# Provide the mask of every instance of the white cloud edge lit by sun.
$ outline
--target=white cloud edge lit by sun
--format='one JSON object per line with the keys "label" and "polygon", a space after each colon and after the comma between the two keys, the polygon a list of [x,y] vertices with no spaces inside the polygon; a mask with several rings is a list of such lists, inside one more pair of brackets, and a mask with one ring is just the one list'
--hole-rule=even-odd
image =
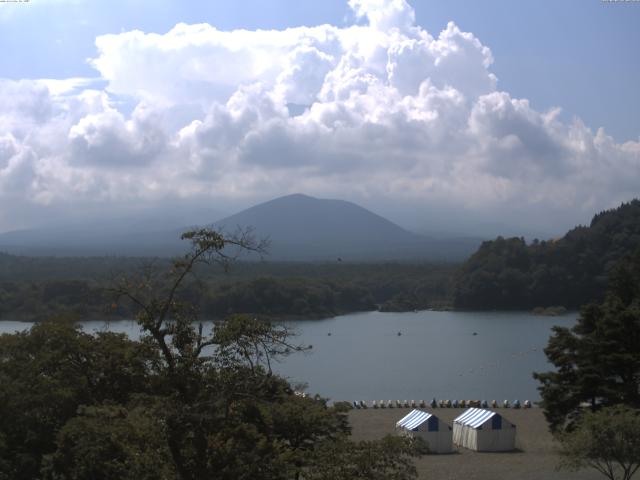
{"label": "white cloud edge lit by sun", "polygon": [[[556,109],[537,113],[525,99],[517,99],[502,91],[490,65],[495,61],[489,48],[471,33],[462,31],[452,22],[435,37],[416,25],[413,10],[404,0],[348,0],[356,16],[366,18],[365,25],[300,27],[281,30],[221,31],[208,24],[179,24],[165,34],[130,31],[96,38],[97,54],[91,61],[101,78],[2,82],[0,124],[0,201],[27,206],[93,203],[153,202],[168,198],[266,198],[297,191],[318,195],[353,199],[382,198],[418,208],[422,204],[450,205],[475,211],[534,211],[602,208],[637,195],[640,172],[640,143],[631,141],[619,145],[600,128],[594,133],[578,119],[568,123],[560,121]],[[292,103],[303,113],[293,116]]]}

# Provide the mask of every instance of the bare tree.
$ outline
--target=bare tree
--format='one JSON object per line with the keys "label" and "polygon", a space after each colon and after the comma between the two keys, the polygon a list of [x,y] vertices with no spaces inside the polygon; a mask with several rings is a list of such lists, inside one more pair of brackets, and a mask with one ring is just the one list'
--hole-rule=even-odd
{"label": "bare tree", "polygon": [[[202,350],[214,342],[213,336],[204,334],[202,323],[198,319],[196,307],[179,299],[179,292],[188,276],[194,273],[195,268],[200,265],[216,265],[226,270],[243,252],[253,252],[261,255],[265,253],[268,240],[257,240],[250,229],[240,230],[230,236],[207,228],[185,232],[181,238],[190,242],[191,248],[185,255],[173,261],[168,271],[160,273],[156,265],[145,265],[134,275],[118,279],[112,290],[117,300],[128,299],[137,310],[136,319],[144,331],[154,339],[160,350],[170,372],[175,372],[178,360],[192,362],[200,356]],[[194,328],[194,323],[198,323],[198,329]]]}

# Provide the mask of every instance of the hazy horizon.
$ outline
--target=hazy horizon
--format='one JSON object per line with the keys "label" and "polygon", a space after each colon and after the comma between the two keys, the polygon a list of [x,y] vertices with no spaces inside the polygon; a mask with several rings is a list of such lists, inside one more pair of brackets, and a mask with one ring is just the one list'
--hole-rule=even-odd
{"label": "hazy horizon", "polygon": [[208,208],[197,203],[182,204],[174,202],[161,208],[132,209],[115,211],[101,211],[97,214],[84,217],[69,216],[48,218],[37,224],[15,229],[0,231],[0,235],[17,232],[41,232],[45,235],[49,232],[67,230],[71,232],[78,231],[88,228],[121,233],[152,232],[166,232],[172,230],[218,223],[229,217],[233,217],[257,206],[279,199],[301,195],[320,200],[342,200],[362,207],[412,233],[438,238],[468,237],[490,239],[499,236],[522,236],[530,241],[535,238],[544,239],[556,238],[563,235],[569,230],[580,225],[588,225],[596,211],[586,215],[581,219],[567,219],[566,228],[558,225],[557,230],[525,222],[503,223],[500,218],[476,219],[469,212],[461,211],[456,218],[447,218],[451,211],[441,212],[425,208],[420,214],[428,216],[428,221],[423,222],[413,216],[415,211],[385,213],[384,205],[380,205],[380,209],[369,208],[359,203],[339,198],[328,198],[316,197],[299,192],[293,193],[268,199],[264,202],[241,204],[237,207],[229,207],[229,211],[213,208]]}

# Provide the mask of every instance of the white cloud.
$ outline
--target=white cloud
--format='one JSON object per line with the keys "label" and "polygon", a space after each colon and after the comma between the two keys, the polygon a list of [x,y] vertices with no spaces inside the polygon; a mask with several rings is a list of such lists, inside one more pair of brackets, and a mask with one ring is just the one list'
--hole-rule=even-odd
{"label": "white cloud", "polygon": [[0,137],[0,185],[3,196],[13,196],[31,190],[34,173],[33,165],[35,161],[35,154],[30,148],[20,144],[10,133]]}
{"label": "white cloud", "polygon": [[[101,79],[0,81],[0,202],[11,196],[14,205],[60,205],[152,203],[164,198],[263,199],[295,191],[365,201],[375,198],[421,210],[421,205],[462,208],[475,213],[521,217],[529,213],[593,211],[640,194],[636,180],[640,175],[640,143],[618,144],[601,129],[594,133],[578,119],[568,123],[559,120],[558,109],[539,113],[527,102],[498,89],[498,80],[492,72],[493,54],[478,38],[450,23],[436,36],[416,25],[413,9],[403,0],[348,0],[362,24],[341,28],[329,25],[266,31],[221,31],[212,26],[179,24],[164,34],[133,31],[97,37],[97,56],[91,61]],[[289,113],[293,103],[300,111],[295,115]],[[0,216],[9,225],[8,212]]]}
{"label": "white cloud", "polygon": [[69,151],[72,161],[84,164],[101,164],[105,166],[117,166],[127,168],[131,168],[150,163],[161,156],[162,152],[167,148],[168,139],[161,127],[161,115],[150,108],[144,103],[140,103],[133,112],[130,120],[126,120],[122,114],[108,105],[103,112],[87,115],[69,129]]}
{"label": "white cloud", "polygon": [[359,17],[366,17],[371,28],[381,31],[386,32],[393,29],[398,29],[402,31],[407,31],[414,28],[415,16],[413,9],[409,6],[405,0],[349,0],[348,4]]}
{"label": "white cloud", "polygon": [[10,131],[22,134],[32,126],[43,123],[52,115],[52,105],[49,91],[46,86],[41,82],[29,80],[12,81],[0,79],[0,130],[5,132]]}

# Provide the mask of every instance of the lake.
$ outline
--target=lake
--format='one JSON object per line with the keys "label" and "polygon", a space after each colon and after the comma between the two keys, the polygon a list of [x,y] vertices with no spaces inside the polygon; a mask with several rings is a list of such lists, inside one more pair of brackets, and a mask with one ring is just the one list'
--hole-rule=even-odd
{"label": "lake", "polygon": [[[333,400],[428,400],[434,397],[439,399],[536,400],[540,398],[531,372],[550,370],[544,352],[553,325],[573,326],[578,313],[557,317],[543,317],[521,312],[444,312],[422,311],[405,313],[370,312],[347,315],[321,320],[286,322],[298,331],[297,343],[314,346],[309,353],[296,354],[275,365],[274,369],[294,382],[307,382],[309,393],[318,393]],[[126,333],[133,338],[139,337],[139,328],[134,322],[126,321],[111,322],[87,321],[82,323],[85,330],[91,332],[106,329]],[[28,328],[29,323],[0,321],[0,334]]]}

